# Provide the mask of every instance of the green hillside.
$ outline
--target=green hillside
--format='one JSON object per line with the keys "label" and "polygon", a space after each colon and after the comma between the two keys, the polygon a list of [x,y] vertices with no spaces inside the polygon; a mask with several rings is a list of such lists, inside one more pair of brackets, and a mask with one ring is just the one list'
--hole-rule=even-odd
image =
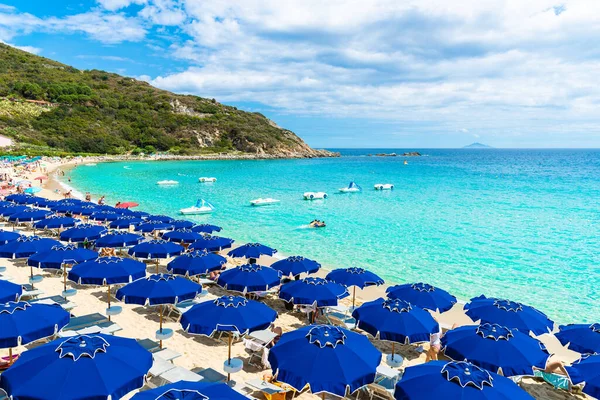
{"label": "green hillside", "polygon": [[294,156],[317,156],[326,154],[312,149],[292,132],[279,127],[260,113],[245,112],[210,99],[187,95],[178,95],[152,87],[145,82],[98,70],[80,70],[0,43],[0,134],[15,140],[18,151],[110,154],[168,152],[175,154],[188,155],[222,152],[237,152]]}

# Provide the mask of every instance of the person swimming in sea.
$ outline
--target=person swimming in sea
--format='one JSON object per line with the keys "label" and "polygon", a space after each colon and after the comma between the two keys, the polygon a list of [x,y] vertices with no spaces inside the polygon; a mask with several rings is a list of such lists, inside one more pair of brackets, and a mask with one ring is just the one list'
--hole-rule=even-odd
{"label": "person swimming in sea", "polygon": [[309,226],[313,228],[318,228],[325,227],[326,225],[324,221],[321,221],[316,219],[310,222]]}

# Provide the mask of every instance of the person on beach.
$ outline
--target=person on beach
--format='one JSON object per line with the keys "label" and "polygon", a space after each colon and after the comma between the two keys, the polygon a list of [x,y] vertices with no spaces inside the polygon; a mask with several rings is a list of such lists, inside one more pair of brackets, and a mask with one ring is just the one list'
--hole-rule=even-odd
{"label": "person on beach", "polygon": [[85,199],[85,201],[89,201],[87,202],[91,201],[91,196],[90,192],[86,192]]}
{"label": "person on beach", "polygon": [[104,195],[100,197],[98,201],[98,205],[104,205],[105,203],[105,197]]}

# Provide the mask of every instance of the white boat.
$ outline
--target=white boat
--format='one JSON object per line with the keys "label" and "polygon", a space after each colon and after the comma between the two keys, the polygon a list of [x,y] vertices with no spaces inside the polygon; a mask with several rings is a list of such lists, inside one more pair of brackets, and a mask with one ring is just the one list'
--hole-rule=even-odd
{"label": "white boat", "polygon": [[341,188],[339,190],[340,192],[349,193],[354,192],[358,192],[362,191],[362,188],[354,182],[350,182],[348,186],[349,187]]}
{"label": "white boat", "polygon": [[303,194],[304,199],[306,200],[325,199],[328,197],[327,193],[323,192],[307,192]]}
{"label": "white boat", "polygon": [[208,214],[214,212],[215,208],[212,204],[202,199],[198,199],[196,205],[194,206],[182,209],[179,210],[181,214],[185,215],[189,215]]}
{"label": "white boat", "polygon": [[162,180],[157,182],[157,185],[176,185],[180,182],[173,180]]}
{"label": "white boat", "polygon": [[272,204],[278,203],[281,201],[276,199],[270,198],[257,198],[259,199],[251,200],[250,202],[252,206],[264,206]]}
{"label": "white boat", "polygon": [[98,165],[95,163],[86,163],[88,164],[84,164],[84,165],[89,167]]}
{"label": "white boat", "polygon": [[200,177],[199,180],[200,183],[212,182],[216,182],[218,180],[214,177]]}
{"label": "white boat", "polygon": [[394,185],[392,184],[375,184],[374,186],[375,190],[390,190],[394,189]]}

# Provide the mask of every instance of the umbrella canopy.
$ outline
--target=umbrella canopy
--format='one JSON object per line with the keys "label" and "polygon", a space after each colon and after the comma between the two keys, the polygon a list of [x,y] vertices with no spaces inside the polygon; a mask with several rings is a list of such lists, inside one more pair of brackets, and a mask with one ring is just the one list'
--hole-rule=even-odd
{"label": "umbrella canopy", "polygon": [[151,220],[147,220],[147,221],[135,227],[135,230],[140,232],[147,233],[157,231],[168,231],[174,229],[173,225],[161,221]]}
{"label": "umbrella canopy", "polygon": [[150,215],[148,212],[140,211],[135,211],[127,210],[129,211],[127,215],[134,216],[140,218],[145,219]]}
{"label": "umbrella canopy", "polygon": [[82,203],[78,205],[78,206],[71,210],[72,213],[84,216],[90,216],[95,213],[100,211],[100,210],[97,205],[92,204],[88,204]]}
{"label": "umbrella canopy", "polygon": [[150,390],[140,392],[133,396],[131,400],[174,400],[178,399],[199,400],[248,400],[248,398],[239,393],[224,383],[200,382],[192,382],[180,381],[175,383],[163,386]]}
{"label": "umbrella canopy", "polygon": [[35,201],[34,205],[38,207],[41,207],[49,209],[55,205],[56,205],[56,200],[51,200],[43,198],[39,198],[39,199]]}
{"label": "umbrella canopy", "polygon": [[77,264],[98,258],[98,253],[94,251],[82,248],[79,248],[72,244],[70,245],[56,245],[47,250],[36,253],[29,257],[27,264],[34,267],[48,269],[58,269],[62,268],[63,264]]}
{"label": "umbrella canopy", "polygon": [[0,230],[0,245],[1,245],[14,241],[21,236],[21,234],[14,232],[10,231]]}
{"label": "umbrella canopy", "polygon": [[82,206],[81,203],[69,202],[54,202],[56,203],[52,204],[50,208],[55,212],[60,213],[68,213],[66,212],[76,213],[75,211]]}
{"label": "umbrella canopy", "polygon": [[377,368],[381,360],[382,355],[370,342],[367,337],[339,327],[324,325],[310,325],[282,335],[278,342],[269,352],[268,360],[278,381],[286,383],[299,391],[308,385],[313,394],[322,393],[330,393],[344,398],[347,391],[351,393],[364,386],[374,382]]}
{"label": "umbrella canopy", "polygon": [[217,284],[228,290],[242,292],[242,293],[267,291],[269,289],[280,285],[281,281],[280,272],[271,268],[255,264],[248,264],[229,269],[220,274]]}
{"label": "umbrella canopy", "polygon": [[110,335],[94,334],[92,335],[80,335],[64,339],[60,339],[24,352],[12,366],[0,376],[0,387],[6,391],[11,398],[20,399],[58,400],[87,399],[118,399],[130,392],[145,385],[145,377],[152,365],[152,355],[133,339]]}
{"label": "umbrella canopy", "polygon": [[285,259],[276,262],[271,265],[271,267],[281,272],[283,276],[296,276],[302,273],[308,273],[308,274],[317,272],[321,266],[318,262],[305,258],[301,256],[292,256]]}
{"label": "umbrella canopy", "polygon": [[425,364],[407,367],[400,381],[396,384],[394,396],[396,400],[437,400],[441,399],[448,400],[534,400],[531,396],[509,379],[481,368],[468,362],[456,362],[432,361]]}
{"label": "umbrella canopy", "polygon": [[70,314],[58,304],[30,304],[27,302],[9,302],[0,306],[0,348],[11,348],[26,344],[36,340],[54,335],[64,327],[70,321]]}
{"label": "umbrella canopy", "polygon": [[516,329],[527,333],[531,332],[536,335],[551,332],[554,324],[544,313],[530,306],[508,300],[493,298],[488,298],[482,295],[478,297],[472,298],[470,302],[465,305],[466,314],[474,321],[480,321],[483,323],[495,323],[512,329]]}
{"label": "umbrella canopy", "polygon": [[168,216],[162,215],[150,215],[148,218],[149,220],[166,223],[171,224],[172,221],[175,221],[175,219]]}
{"label": "umbrella canopy", "polygon": [[559,328],[559,332],[555,334],[558,340],[564,345],[573,350],[583,354],[589,354],[600,353],[600,323],[595,323],[593,324],[577,324],[561,325]]}
{"label": "umbrella canopy", "polygon": [[350,267],[352,268],[344,268],[331,271],[326,277],[326,279],[339,283],[348,287],[355,286],[362,289],[368,286],[381,285],[385,282],[375,274],[367,270],[360,268]]}
{"label": "umbrella canopy", "polygon": [[573,383],[578,384],[584,383],[583,392],[595,398],[600,398],[600,354],[594,355],[585,355],[579,360],[573,363],[571,367],[565,367]]}
{"label": "umbrella canopy", "polygon": [[21,204],[21,202],[26,201],[32,196],[28,194],[12,194],[5,197],[5,200],[8,201],[19,204]]}
{"label": "umbrella canopy", "polygon": [[356,320],[359,328],[382,340],[408,344],[412,343],[429,342],[431,334],[439,332],[439,325],[431,315],[430,313],[405,301],[397,299],[386,299],[380,298],[373,301],[365,303],[353,311],[352,315]]}
{"label": "umbrella canopy", "polygon": [[113,229],[128,229],[130,226],[135,225],[133,226],[143,223],[143,219],[134,216],[124,215],[126,216],[121,216],[121,217],[114,221],[110,222],[109,227]]}
{"label": "umbrella canopy", "polygon": [[223,229],[222,228],[218,226],[210,224],[197,224],[199,225],[195,225],[192,229],[194,232],[211,234],[214,232],[219,232]]}
{"label": "umbrella canopy", "polygon": [[190,229],[196,225],[192,222],[187,220],[174,220],[169,223],[174,226],[175,229]]}
{"label": "umbrella canopy", "polygon": [[89,217],[90,220],[98,221],[101,222],[112,221],[116,220],[122,216],[121,214],[113,211],[108,211],[104,210],[102,211],[97,211],[92,213]]}
{"label": "umbrella canopy", "polygon": [[230,248],[234,241],[233,239],[223,237],[206,235],[202,239],[198,240],[190,245],[188,249],[195,250],[205,250],[210,252],[219,251],[223,249]]}
{"label": "umbrella canopy", "polygon": [[96,240],[106,233],[108,231],[105,227],[96,225],[88,224],[81,224],[71,228],[70,228],[60,233],[60,239],[64,241],[73,242],[81,242],[92,241]]}
{"label": "umbrella canopy", "polygon": [[5,303],[11,301],[17,301],[21,295],[23,290],[22,286],[5,280],[0,280],[0,303]]}
{"label": "umbrella canopy", "polygon": [[137,280],[126,285],[118,290],[115,298],[128,304],[150,305],[171,304],[175,304],[179,302],[195,298],[202,289],[201,285],[182,277],[177,277],[170,274],[154,274]]}
{"label": "umbrella canopy", "polygon": [[172,242],[181,243],[192,243],[203,238],[203,236],[199,233],[194,232],[189,229],[183,228],[177,229],[163,234],[162,238]]}
{"label": "umbrella canopy", "polygon": [[188,333],[209,336],[218,331],[225,332],[234,332],[240,335],[244,335],[250,332],[267,329],[273,323],[277,317],[277,313],[273,310],[264,304],[253,300],[248,300],[243,297],[237,296],[223,296],[211,301],[206,301],[195,305],[189,310],[182,315],[180,322],[184,330]]}
{"label": "umbrella canopy", "polygon": [[0,246],[0,257],[5,258],[10,258],[14,259],[21,258],[26,258],[38,252],[48,250],[54,246],[61,246],[60,242],[56,240],[47,238],[43,238],[39,236],[22,236],[4,245]]}
{"label": "umbrella canopy", "polygon": [[135,245],[141,242],[144,238],[141,236],[136,234],[125,232],[111,232],[97,239],[95,243],[96,247],[122,248]]}
{"label": "umbrella canopy", "polygon": [[47,200],[46,199],[38,196],[28,196],[23,198],[18,202],[21,204],[31,205],[35,205],[38,203],[43,203]]}
{"label": "umbrella canopy", "polygon": [[53,214],[51,211],[39,209],[31,208],[27,208],[21,212],[10,215],[8,219],[11,222],[21,223],[24,222],[33,222],[41,220]]}
{"label": "umbrella canopy", "polygon": [[139,206],[139,203],[135,202],[122,202],[115,206],[115,208],[119,208],[124,209],[133,208]]}
{"label": "umbrella canopy", "polygon": [[171,261],[167,264],[167,270],[168,270],[175,274],[189,276],[204,274],[222,269],[222,266],[227,262],[225,258],[217,254],[207,252],[207,251],[195,250],[194,251],[182,254]]}
{"label": "umbrella canopy", "polygon": [[334,306],[338,304],[338,300],[347,297],[349,294],[345,286],[322,278],[309,277],[298,281],[294,281],[283,285],[280,290],[279,297],[284,300],[292,303],[296,305],[315,305],[319,307],[330,306]]}
{"label": "umbrella canopy", "polygon": [[79,284],[103,285],[108,284],[128,283],[145,276],[146,272],[146,267],[144,263],[129,258],[113,257],[100,257],[95,260],[85,262],[77,265],[72,268],[68,275],[68,279]]}
{"label": "umbrella canopy", "polygon": [[446,356],[454,360],[461,361],[466,360],[484,369],[499,373],[506,377],[520,375],[533,375],[533,367],[544,369],[547,361],[550,356],[541,342],[525,333],[495,324],[486,324],[476,326],[464,326],[448,331],[442,338],[442,345]]}
{"label": "umbrella canopy", "polygon": [[39,187],[31,187],[24,189],[24,193],[34,194],[40,192],[41,190],[41,188]]}
{"label": "umbrella canopy", "polygon": [[81,221],[75,218],[56,215],[50,215],[50,216],[34,223],[33,226],[38,229],[60,229],[74,226]]}
{"label": "umbrella canopy", "polygon": [[0,216],[5,217],[7,217],[24,211],[29,208],[28,207],[15,204],[11,204],[13,205],[8,205],[0,207]]}
{"label": "umbrella canopy", "polygon": [[263,245],[259,243],[247,243],[232,250],[227,254],[232,257],[243,258],[251,259],[249,258],[257,259],[262,255],[266,255],[271,256],[278,251],[267,246]]}
{"label": "umbrella canopy", "polygon": [[401,299],[407,301],[412,304],[427,310],[443,312],[450,310],[457,301],[456,297],[444,290],[425,283],[418,283],[397,285],[389,287],[386,291],[388,298],[395,299]]}
{"label": "umbrella canopy", "polygon": [[163,259],[172,257],[181,254],[184,250],[184,248],[178,244],[163,240],[150,240],[145,242],[140,243],[129,249],[129,254],[137,258],[154,259]]}

